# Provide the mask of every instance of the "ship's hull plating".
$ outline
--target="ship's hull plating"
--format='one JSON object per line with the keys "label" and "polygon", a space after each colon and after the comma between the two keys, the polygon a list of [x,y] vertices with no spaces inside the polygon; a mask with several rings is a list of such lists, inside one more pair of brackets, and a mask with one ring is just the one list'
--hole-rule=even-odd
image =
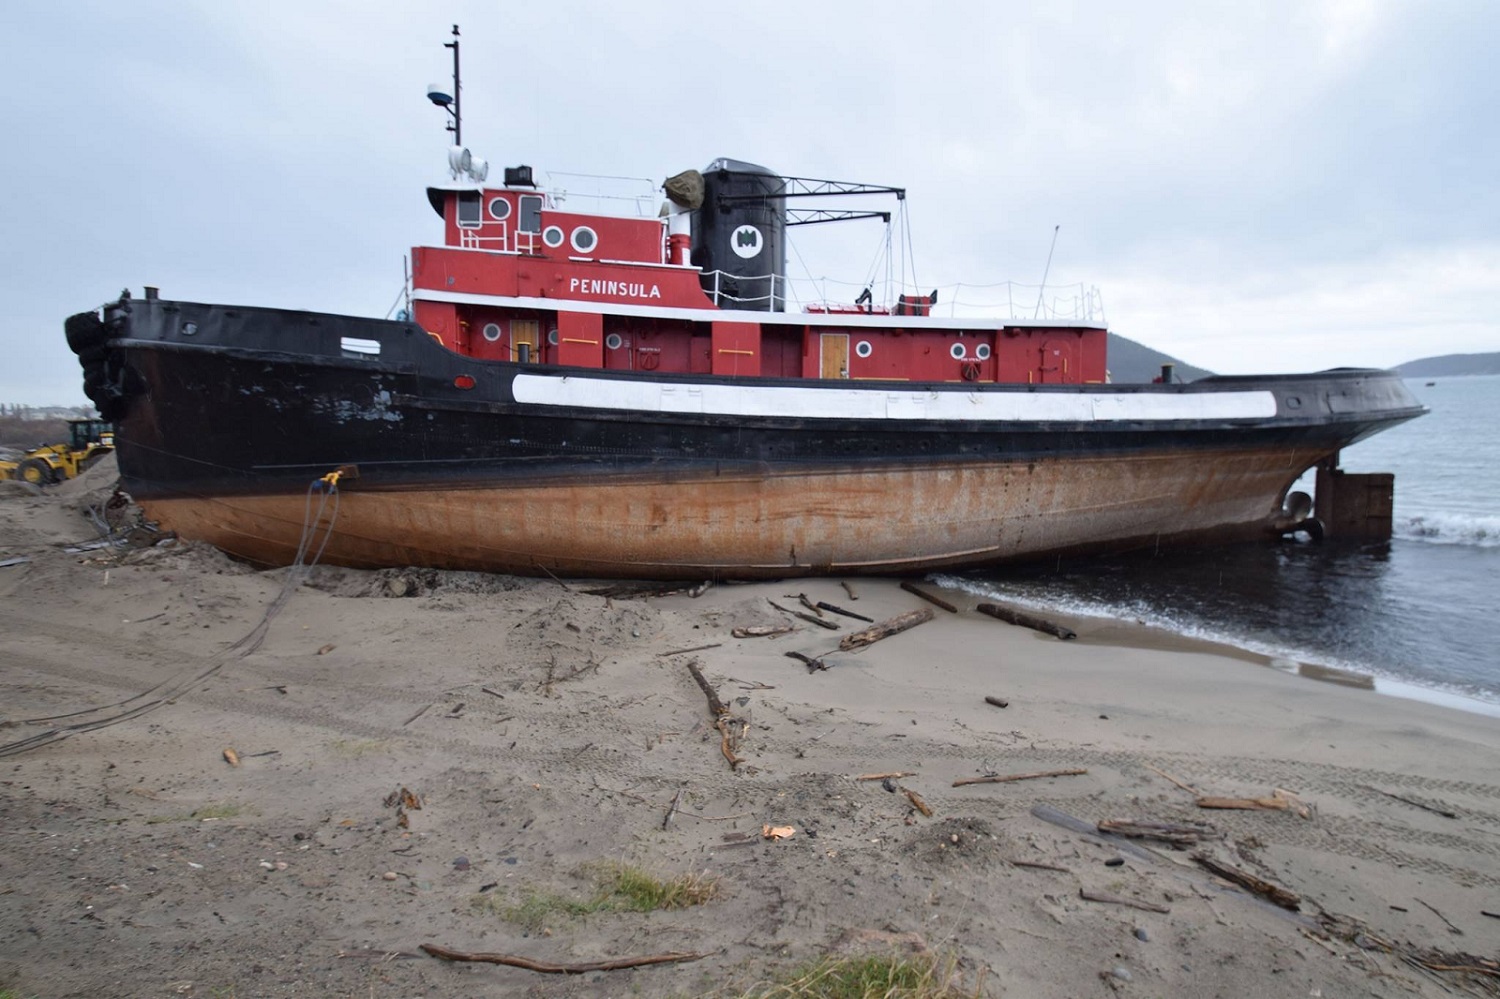
{"label": "ship's hull plating", "polygon": [[444,350],[411,325],[331,316],[150,301],[121,303],[107,311],[88,384],[119,423],[118,456],[125,487],[163,527],[265,565],[286,564],[297,552],[312,480],[341,466],[356,466],[359,477],[342,481],[336,522],[323,559],[360,567],[407,565],[563,575],[688,578],[911,571],[1029,559],[1055,554],[1237,540],[1273,533],[1287,489],[1303,471],[1349,443],[1422,412],[1398,378],[1386,372],[1348,371],[1264,379],[1217,379],[1186,386],[1046,387],[799,382],[584,371],[475,361]]}

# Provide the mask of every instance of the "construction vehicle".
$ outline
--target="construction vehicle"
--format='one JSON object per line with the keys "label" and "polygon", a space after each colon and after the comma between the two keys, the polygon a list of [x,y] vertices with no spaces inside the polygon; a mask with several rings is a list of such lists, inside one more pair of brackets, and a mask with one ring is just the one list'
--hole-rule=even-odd
{"label": "construction vehicle", "polygon": [[0,460],[0,479],[11,478],[37,485],[44,485],[73,478],[115,449],[112,424],[100,419],[72,419],[68,420],[70,437],[68,442],[40,446],[27,452],[16,460]]}

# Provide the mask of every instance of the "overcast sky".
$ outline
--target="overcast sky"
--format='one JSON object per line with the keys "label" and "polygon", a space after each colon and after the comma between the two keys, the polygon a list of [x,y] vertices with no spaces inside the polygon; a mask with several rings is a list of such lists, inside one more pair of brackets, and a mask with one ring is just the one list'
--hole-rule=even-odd
{"label": "overcast sky", "polygon": [[[494,164],[654,179],[728,155],[790,174],[906,186],[915,272],[924,287],[1040,282],[1054,226],[1061,226],[1048,286],[1097,285],[1114,331],[1224,374],[1395,363],[1433,354],[1500,350],[1500,11],[1496,0],[1179,0],[913,4],[909,2],[549,3],[218,0],[200,3],[9,0],[0,9],[0,181],[6,194],[0,267],[0,402],[82,403],[81,376],[62,339],[63,318],[150,283],[171,298],[384,316],[401,289],[403,253],[442,237],[423,188],[444,175],[444,115],[424,99],[425,85],[449,77],[448,30],[463,29],[465,143]],[[877,223],[799,230],[793,273],[860,282],[883,235]]]}

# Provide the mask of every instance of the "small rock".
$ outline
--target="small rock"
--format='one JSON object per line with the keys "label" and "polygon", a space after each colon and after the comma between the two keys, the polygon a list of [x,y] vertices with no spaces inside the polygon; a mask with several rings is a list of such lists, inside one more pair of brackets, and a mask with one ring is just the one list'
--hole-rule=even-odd
{"label": "small rock", "polygon": [[1119,857],[1113,857],[1104,861],[1105,866],[1114,867],[1122,866],[1125,862],[1123,858]]}
{"label": "small rock", "polygon": [[1129,970],[1122,966],[1116,966],[1109,974],[1118,980],[1128,982],[1132,980],[1132,975]]}
{"label": "small rock", "polygon": [[267,861],[263,860],[259,862],[259,867],[265,870],[269,871],[274,869],[274,865]]}
{"label": "small rock", "polygon": [[188,866],[193,869],[203,869],[204,865],[198,863],[192,862],[187,862]]}
{"label": "small rock", "polygon": [[382,876],[383,880],[388,881],[395,881],[398,877],[397,873],[393,871],[387,871]]}
{"label": "small rock", "polygon": [[885,791],[893,794],[897,792],[897,785],[889,778],[882,779],[882,786]]}
{"label": "small rock", "polygon": [[289,866],[287,862],[281,861],[277,861],[274,865],[275,870],[279,871],[283,871],[287,870]]}
{"label": "small rock", "polygon": [[1108,720],[1108,715],[1104,714],[1102,714],[1098,716],[1100,720]]}
{"label": "small rock", "polygon": [[461,872],[470,870],[470,860],[465,856],[459,856],[453,860],[452,865],[454,869]]}
{"label": "small rock", "polygon": [[1134,930],[1134,934],[1137,939],[1144,942],[1148,942],[1150,939],[1150,935],[1146,928],[1142,927],[1138,927]]}

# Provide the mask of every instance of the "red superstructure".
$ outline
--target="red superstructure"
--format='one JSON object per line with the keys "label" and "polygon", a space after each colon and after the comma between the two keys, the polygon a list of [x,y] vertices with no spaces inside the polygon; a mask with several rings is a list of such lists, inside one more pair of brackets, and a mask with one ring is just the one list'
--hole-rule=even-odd
{"label": "red superstructure", "polygon": [[890,306],[822,304],[784,313],[784,229],[793,213],[785,209],[786,198],[799,195],[801,178],[783,178],[755,165],[720,159],[701,174],[691,171],[702,195],[698,204],[681,204],[671,190],[660,219],[562,211],[532,183],[528,167],[507,169],[505,186],[460,183],[428,189],[428,198],[444,219],[444,245],[412,249],[413,319],[448,349],[477,358],[589,368],[756,377],[898,381],[1078,384],[1106,381],[1106,328],[1101,324],[931,316],[935,296],[902,295]]}

